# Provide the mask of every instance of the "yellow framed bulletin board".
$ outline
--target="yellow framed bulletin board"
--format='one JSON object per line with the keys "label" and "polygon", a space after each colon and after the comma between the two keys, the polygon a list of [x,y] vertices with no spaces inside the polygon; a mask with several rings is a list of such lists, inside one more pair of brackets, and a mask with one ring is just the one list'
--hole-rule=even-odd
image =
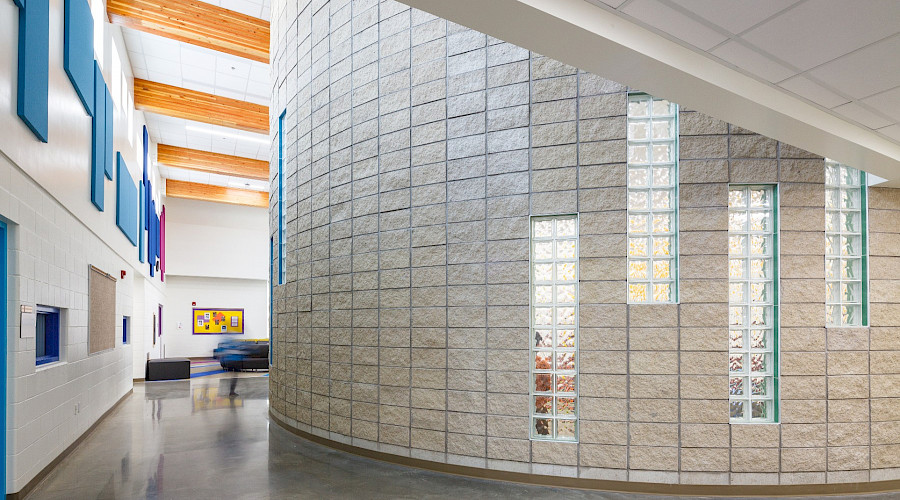
{"label": "yellow framed bulletin board", "polygon": [[206,334],[244,334],[244,309],[205,309],[193,308],[193,334],[197,335]]}

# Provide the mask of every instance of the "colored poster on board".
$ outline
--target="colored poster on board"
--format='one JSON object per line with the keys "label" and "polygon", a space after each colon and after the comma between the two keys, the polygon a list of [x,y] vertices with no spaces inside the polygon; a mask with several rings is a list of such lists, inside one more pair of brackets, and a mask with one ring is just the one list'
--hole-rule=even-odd
{"label": "colored poster on board", "polygon": [[194,335],[219,334],[243,334],[244,317],[243,319],[244,309],[208,309],[194,308],[192,320]]}

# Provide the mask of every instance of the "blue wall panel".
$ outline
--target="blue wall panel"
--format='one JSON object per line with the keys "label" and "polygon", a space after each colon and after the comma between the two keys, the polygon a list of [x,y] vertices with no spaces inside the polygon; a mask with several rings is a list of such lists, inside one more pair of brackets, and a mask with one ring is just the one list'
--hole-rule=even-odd
{"label": "blue wall panel", "polygon": [[145,216],[144,195],[144,190],[142,186],[138,186],[139,200],[139,217],[137,223],[138,238],[139,260],[141,263],[145,262],[145,231],[143,228],[143,220]]}
{"label": "blue wall panel", "polygon": [[123,157],[120,151],[117,155],[117,168],[116,179],[117,190],[116,213],[116,224],[134,246],[138,245],[138,237],[137,233],[138,223],[138,190],[131,176]]}
{"label": "blue wall panel", "polygon": [[49,1],[35,1],[28,3],[28,7],[20,7],[19,14],[17,100],[17,114],[32,131],[38,139],[44,142],[48,142],[48,88],[49,66]]}
{"label": "blue wall panel", "polygon": [[114,107],[111,95],[107,86],[105,89],[105,122],[104,126],[105,136],[105,165],[104,169],[106,177],[110,180],[113,180],[114,166],[114,160],[113,156],[114,148],[114,123],[113,121]]}
{"label": "blue wall panel", "polygon": [[87,113],[93,117],[93,83],[94,79],[93,54],[94,50],[93,27],[93,19],[87,0],[65,0],[64,56],[64,68]]}
{"label": "blue wall panel", "polygon": [[106,95],[107,91],[100,66],[94,61],[94,115],[92,121],[92,155],[91,178],[91,201],[100,211],[104,211],[104,184],[105,162],[106,155],[105,150],[106,145],[105,118]]}

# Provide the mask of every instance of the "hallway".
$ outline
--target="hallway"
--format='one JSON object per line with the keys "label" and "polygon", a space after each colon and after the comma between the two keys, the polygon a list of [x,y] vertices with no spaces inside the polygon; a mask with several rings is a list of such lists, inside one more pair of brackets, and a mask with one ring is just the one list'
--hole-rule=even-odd
{"label": "hallway", "polygon": [[[28,499],[121,499],[132,498],[165,499],[193,498],[197,499],[394,498],[537,498],[560,497],[568,499],[660,499],[664,497],[560,489],[474,479],[409,468],[358,457],[305,441],[268,421],[268,377],[252,376],[237,379],[234,399],[228,396],[233,378],[205,377],[192,380],[135,384],[134,393],[100,423],[96,430],[35,489]],[[897,498],[896,493],[855,497],[869,499]]]}

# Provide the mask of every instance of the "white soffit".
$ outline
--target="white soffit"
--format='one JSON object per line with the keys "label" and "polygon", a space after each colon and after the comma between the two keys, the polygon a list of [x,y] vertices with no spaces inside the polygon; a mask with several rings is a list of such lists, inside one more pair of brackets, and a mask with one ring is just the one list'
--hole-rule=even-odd
{"label": "white soffit", "polygon": [[897,138],[900,79],[900,1],[894,0],[506,0],[400,0],[409,5],[621,83],[673,101],[762,134],[887,178],[892,186],[900,186],[900,142]]}

